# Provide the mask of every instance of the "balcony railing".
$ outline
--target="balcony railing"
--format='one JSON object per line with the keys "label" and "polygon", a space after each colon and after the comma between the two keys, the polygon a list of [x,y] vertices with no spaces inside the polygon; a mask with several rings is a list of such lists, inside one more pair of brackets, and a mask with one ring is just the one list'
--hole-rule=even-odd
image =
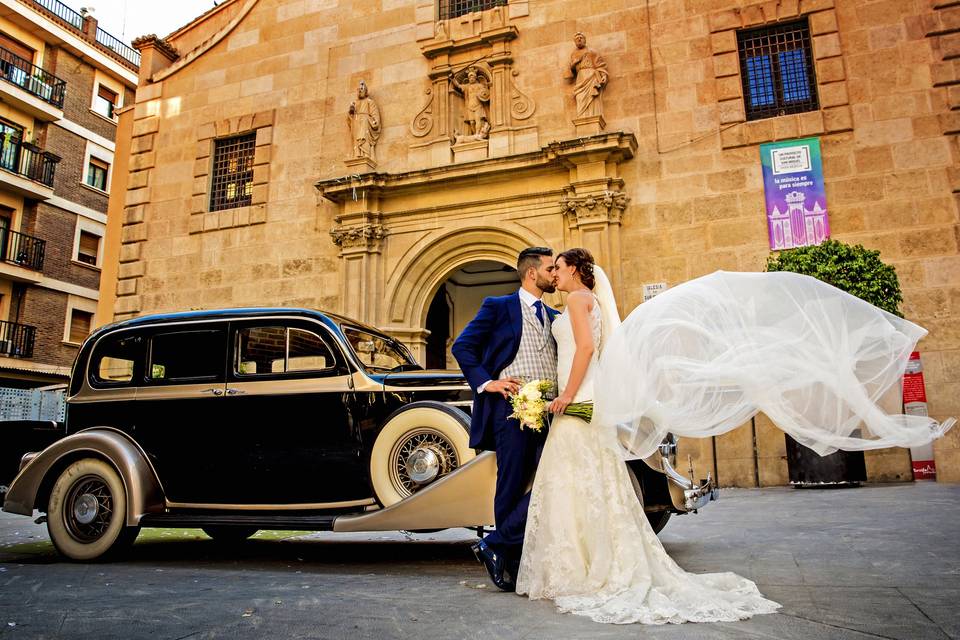
{"label": "balcony railing", "polygon": [[140,53],[104,30],[97,28],[95,33],[88,37],[84,27],[85,17],[57,0],[32,0],[32,2],[47,11],[66,25],[105,48],[116,53],[119,57],[133,65],[139,68],[140,60]]}
{"label": "balcony railing", "polygon": [[24,358],[32,357],[35,343],[36,327],[12,322],[0,321],[0,356]]}
{"label": "balcony railing", "polygon": [[60,160],[59,156],[42,150],[35,145],[24,142],[7,134],[2,134],[0,142],[0,168],[25,177],[52,188],[54,184],[55,169]]}
{"label": "balcony railing", "polygon": [[16,55],[4,48],[0,48],[0,78],[18,87],[52,105],[62,110],[66,88],[65,81],[34,65],[29,61]]}
{"label": "balcony railing", "polygon": [[7,229],[0,229],[0,261],[12,264],[37,271],[42,271],[44,261],[46,241],[29,235]]}

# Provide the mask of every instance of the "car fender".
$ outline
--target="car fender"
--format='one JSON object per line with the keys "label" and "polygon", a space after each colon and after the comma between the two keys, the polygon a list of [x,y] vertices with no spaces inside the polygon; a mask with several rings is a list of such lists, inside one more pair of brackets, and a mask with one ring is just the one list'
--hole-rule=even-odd
{"label": "car fender", "polygon": [[122,478],[127,495],[127,526],[137,526],[143,514],[164,511],[164,492],[153,468],[142,449],[127,434],[109,427],[93,427],[63,438],[32,457],[20,471],[8,489],[3,506],[3,511],[30,516],[34,509],[45,509],[46,493],[65,467],[74,461],[86,457],[93,457],[102,459],[113,465]]}

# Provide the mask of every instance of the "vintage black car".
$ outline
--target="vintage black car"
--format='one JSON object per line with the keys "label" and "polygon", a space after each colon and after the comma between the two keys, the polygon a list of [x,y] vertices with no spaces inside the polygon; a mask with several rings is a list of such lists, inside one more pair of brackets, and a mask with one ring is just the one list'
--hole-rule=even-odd
{"label": "vintage black car", "polygon": [[[476,452],[467,445],[472,392],[458,371],[424,371],[402,344],[377,329],[334,314],[302,309],[258,308],[152,315],[110,325],[94,332],[84,341],[73,367],[67,407],[66,436],[40,452],[25,455],[3,505],[4,511],[26,515],[44,511],[51,540],[63,556],[87,561],[131,543],[141,527],[200,527],[214,539],[243,540],[260,529],[359,531],[432,529],[491,526],[496,464],[493,452]],[[697,509],[716,495],[710,480],[696,484],[674,471],[675,444],[666,441],[655,458],[628,463],[654,529],[662,529],[670,515]]]}

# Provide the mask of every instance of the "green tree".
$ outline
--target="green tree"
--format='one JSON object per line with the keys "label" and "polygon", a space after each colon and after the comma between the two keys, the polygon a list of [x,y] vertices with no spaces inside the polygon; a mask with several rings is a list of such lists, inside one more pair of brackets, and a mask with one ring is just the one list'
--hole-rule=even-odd
{"label": "green tree", "polygon": [[862,245],[850,245],[834,240],[827,240],[818,245],[785,250],[768,257],[766,271],[786,271],[809,275],[834,286],[891,313],[901,317],[902,294],[895,268],[881,261],[879,251],[865,249]]}

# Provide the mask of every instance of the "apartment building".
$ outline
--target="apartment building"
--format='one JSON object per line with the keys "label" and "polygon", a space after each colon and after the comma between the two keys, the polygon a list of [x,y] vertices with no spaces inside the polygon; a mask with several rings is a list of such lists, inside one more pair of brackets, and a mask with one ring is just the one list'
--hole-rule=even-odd
{"label": "apartment building", "polygon": [[79,344],[94,325],[103,256],[103,241],[117,130],[117,110],[133,102],[140,54],[97,26],[94,15],[78,13],[56,0],[0,0],[0,387],[38,387],[65,381]]}

